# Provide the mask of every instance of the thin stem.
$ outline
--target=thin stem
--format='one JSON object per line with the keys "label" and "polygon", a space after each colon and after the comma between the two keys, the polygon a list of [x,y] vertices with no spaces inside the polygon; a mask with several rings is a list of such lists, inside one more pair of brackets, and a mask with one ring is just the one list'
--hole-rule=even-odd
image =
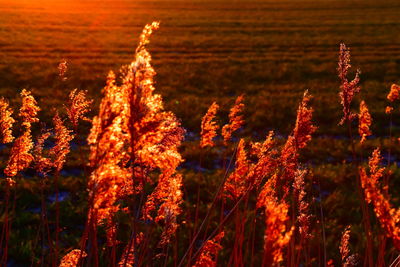
{"label": "thin stem", "polygon": [[[361,186],[361,178],[359,174],[357,172],[357,177],[356,182],[360,199],[361,208],[363,213],[363,221],[367,239],[366,255],[367,253],[368,266],[372,267],[373,265],[373,247],[371,235],[371,229],[369,216],[368,207],[365,201],[364,195]],[[357,167],[358,170],[359,163],[357,159],[355,148],[354,139],[352,133],[351,121],[347,119],[347,124],[348,132],[351,144],[351,148],[353,160],[353,164]]]}
{"label": "thin stem", "polygon": [[59,219],[60,214],[59,199],[59,192],[58,183],[59,175],[59,171],[56,171],[55,176],[54,182],[55,188],[56,197],[55,195],[56,214],[56,224],[55,243],[55,250],[53,266],[56,266],[58,261],[59,247],[59,234],[60,230]]}
{"label": "thin stem", "polygon": [[[252,190],[253,186],[254,185],[250,185],[243,195],[240,197],[234,206],[223,220],[214,230],[204,241],[197,251],[193,256],[193,258],[196,258],[197,256],[201,251],[203,247],[206,243],[208,240],[212,239],[212,237],[216,235],[217,231],[218,232],[231,216],[234,212],[239,206],[239,205],[251,190]],[[178,267],[181,266],[182,260],[181,262],[178,266]],[[190,263],[191,259],[188,259],[190,265]]]}
{"label": "thin stem", "polygon": [[322,205],[322,201],[321,186],[319,177],[317,177],[318,186],[319,190],[320,206],[321,225],[322,229],[323,247],[324,265],[325,267],[326,265],[327,260],[326,243],[325,226],[324,221],[324,217]]}
{"label": "thin stem", "polygon": [[[199,229],[189,246],[181,260],[178,266],[182,266],[184,260],[192,248],[194,244],[205,224],[205,223],[210,215],[216,203],[221,190],[222,190],[223,186],[225,183],[227,176],[227,171],[226,171],[222,180],[215,194],[214,193],[213,201],[202,223],[199,228]],[[231,158],[227,169],[229,169],[233,161],[234,155],[236,154],[237,148],[236,146],[234,153],[234,154]],[[189,261],[190,263],[191,258],[190,256]]]}
{"label": "thin stem", "polygon": [[400,257],[400,253],[396,258],[390,265],[389,267],[398,266],[399,265]]}
{"label": "thin stem", "polygon": [[[195,216],[193,230],[192,236],[192,240],[194,239],[197,233],[198,218],[200,199],[200,183],[198,183],[197,186],[197,196],[196,203]],[[201,171],[203,160],[203,149],[201,149],[200,154],[199,164],[200,178],[204,178],[202,177]],[[192,254],[192,247],[189,252],[189,258],[191,258]],[[202,180],[204,179],[200,179]]]}
{"label": "thin stem", "polygon": [[[8,183],[6,185],[6,191],[5,195],[6,197],[5,214],[2,232],[1,237],[1,247],[0,245],[2,256],[2,261],[1,261],[4,266],[5,266],[7,262],[6,263],[7,255],[5,254],[9,253],[7,251],[8,225],[9,209],[10,189],[10,187]],[[3,242],[4,240],[4,245],[5,247],[3,249]]]}

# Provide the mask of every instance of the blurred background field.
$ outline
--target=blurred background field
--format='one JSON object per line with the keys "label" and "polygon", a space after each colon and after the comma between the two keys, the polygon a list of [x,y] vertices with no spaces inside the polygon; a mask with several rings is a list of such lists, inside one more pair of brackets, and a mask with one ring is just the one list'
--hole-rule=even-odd
{"label": "blurred background field", "polygon": [[[315,200],[315,214],[324,209],[329,258],[339,259],[338,246],[341,233],[347,224],[357,225],[361,221],[358,200],[354,194],[355,170],[344,162],[351,162],[350,145],[344,127],[338,126],[342,113],[338,95],[339,85],[336,68],[340,42],[345,42],[351,49],[353,74],[358,67],[361,71],[361,95],[354,103],[357,110],[360,97],[366,100],[373,118],[372,131],[377,139],[367,141],[363,151],[364,161],[375,146],[387,147],[390,121],[383,111],[387,104],[386,96],[392,83],[400,83],[400,1],[364,1],[331,0],[309,1],[297,0],[236,1],[230,0],[174,1],[160,0],[150,1],[114,0],[99,1],[83,0],[0,0],[0,95],[9,99],[16,109],[20,104],[19,92],[23,87],[32,90],[44,112],[40,116],[49,122],[53,114],[50,110],[64,104],[71,89],[77,88],[89,91],[89,97],[96,99],[91,115],[96,114],[102,88],[109,70],[119,71],[120,66],[131,62],[139,35],[144,25],[155,20],[161,21],[161,27],[151,38],[150,50],[156,72],[156,89],[164,98],[167,110],[173,111],[188,131],[188,140],[183,147],[185,182],[190,194],[194,191],[199,177],[193,164],[199,157],[197,138],[200,130],[200,119],[214,100],[222,107],[221,121],[226,123],[228,111],[237,95],[244,93],[246,106],[246,125],[239,136],[248,136],[258,139],[265,137],[268,131],[274,129],[279,136],[287,136],[294,125],[297,107],[304,90],[308,89],[313,96],[314,120],[319,129],[303,156],[304,161],[314,167],[314,174],[320,181],[320,185],[313,185],[310,197]],[[76,145],[63,173],[60,189],[67,194],[61,205],[65,229],[63,239],[65,248],[72,247],[78,242],[85,216],[86,203],[85,178],[82,170],[85,163],[80,162]],[[38,218],[35,183],[27,179],[21,187],[19,214],[14,233],[14,242],[35,235]],[[204,170],[213,178],[211,173],[222,166],[222,151],[214,150],[209,155],[221,160],[205,162]],[[362,254],[363,228],[355,226],[353,230],[352,250]],[[20,255],[22,262],[30,260],[32,242],[26,242],[23,247],[13,248],[11,255]],[[67,81],[60,82],[57,66],[64,59],[68,62]],[[395,110],[393,117],[393,135],[398,136],[400,132],[399,110]],[[211,180],[212,186],[202,188],[203,205],[218,184]],[[394,196],[398,195],[398,182],[393,178],[391,190]],[[392,161],[397,162],[398,148],[393,148]],[[187,206],[196,201],[189,194]],[[2,149],[4,157],[10,151]],[[393,202],[398,204],[398,197],[393,197]],[[54,200],[48,199],[49,205],[54,205]]]}
{"label": "blurred background field", "polygon": [[[64,100],[67,93],[63,88],[77,88],[89,90],[92,97],[99,98],[108,70],[118,71],[121,65],[130,63],[138,35],[145,24],[155,20],[161,21],[161,29],[153,36],[150,48],[157,73],[157,91],[164,96],[168,107],[181,118],[185,127],[198,132],[200,119],[211,102],[215,100],[222,104],[231,101],[238,94],[245,93],[248,105],[247,129],[262,134],[268,129],[276,129],[287,135],[294,119],[296,106],[303,91],[308,88],[314,96],[314,105],[319,126],[319,134],[339,132],[340,127],[330,127],[339,121],[341,112],[337,95],[339,84],[336,73],[339,42],[345,42],[352,50],[353,67],[361,69],[362,93],[367,102],[374,101],[370,108],[375,119],[375,131],[384,133],[382,126],[388,126],[387,120],[383,117],[384,97],[391,83],[398,81],[400,72],[400,3],[396,1],[349,1],[345,0],[325,1],[224,1],[205,0],[199,1],[133,1],[117,0],[113,1],[43,0],[0,0],[0,94],[14,98],[22,88],[32,89],[41,99],[42,105],[54,106]],[[63,58],[69,62],[68,81],[61,86],[57,78],[57,65]]]}

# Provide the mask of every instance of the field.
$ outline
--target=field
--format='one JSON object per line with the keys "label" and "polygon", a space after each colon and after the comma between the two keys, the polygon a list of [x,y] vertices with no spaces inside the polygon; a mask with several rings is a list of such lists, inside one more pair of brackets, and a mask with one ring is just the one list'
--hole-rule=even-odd
{"label": "field", "polygon": [[[219,0],[189,1],[69,0],[0,0],[0,96],[7,98],[16,115],[21,99],[19,95],[23,88],[30,90],[39,103],[41,121],[51,126],[55,108],[61,111],[72,89],[88,90],[87,97],[94,100],[89,117],[97,116],[108,71],[118,73],[121,67],[135,60],[135,50],[143,25],[160,20],[160,28],[152,36],[148,49],[152,57],[152,64],[157,74],[154,78],[156,93],[162,95],[166,109],[173,112],[186,130],[185,140],[179,150],[185,160],[177,169],[183,174],[184,216],[178,218],[183,230],[178,230],[169,252],[162,250],[153,265],[177,266],[210,207],[223,174],[234,169],[229,163],[234,157],[239,139],[262,141],[270,130],[274,130],[278,147],[284,145],[296,123],[296,112],[306,89],[312,95],[313,121],[317,128],[311,140],[299,155],[301,167],[313,169],[306,181],[312,215],[313,239],[306,245],[292,241],[284,257],[283,265],[295,266],[295,262],[308,266],[324,266],[330,258],[338,267],[342,261],[339,246],[342,234],[347,225],[352,225],[350,244],[352,254],[357,252],[360,265],[371,266],[370,255],[377,265],[382,258],[389,267],[399,253],[390,239],[386,240],[377,218],[373,217],[374,211],[370,206],[374,253],[368,251],[359,196],[354,188],[359,186],[358,168],[366,163],[375,147],[381,147],[384,162],[389,162],[393,178],[388,181],[393,207],[399,206],[400,172],[397,167],[400,150],[396,139],[400,134],[399,110],[395,109],[391,116],[384,113],[391,84],[400,82],[400,2],[394,0],[384,1],[277,0],[237,1]],[[26,171],[18,178],[17,205],[9,243],[9,266],[53,265],[73,248],[79,248],[90,206],[86,184],[92,170],[87,166],[89,150],[86,140],[91,124],[83,121],[78,137],[71,144],[71,154],[55,183],[61,188],[56,197],[52,179],[39,186],[41,179],[31,170]],[[345,43],[351,50],[351,68],[348,76],[353,77],[359,68],[361,90],[351,108],[357,110],[361,99],[366,101],[373,120],[371,127],[373,135],[362,145],[357,142],[352,150],[353,136],[349,136],[347,127],[338,125],[343,115],[339,95],[340,82],[337,69],[340,43]],[[221,124],[228,123],[228,113],[236,98],[244,93],[244,125],[234,137],[232,145],[224,149],[221,136],[217,138],[218,146],[203,151],[199,146],[202,118],[214,100],[221,106],[218,115]],[[251,254],[243,247],[243,255],[237,252],[238,237],[230,230],[225,230],[224,248],[217,259],[218,265],[249,266],[241,261],[250,260],[256,266],[267,262],[263,256]],[[254,247],[262,250],[263,234],[260,214],[248,212],[241,206],[233,222],[227,223],[229,229],[237,228],[239,215],[257,218],[260,228],[242,232],[259,235],[251,240]],[[51,232],[55,231],[55,213],[61,213],[60,248],[56,254],[48,247],[53,234],[42,233],[46,222]],[[115,266],[115,254],[122,254],[123,246],[114,244],[113,250],[104,248],[98,255],[104,266]],[[210,220],[203,238],[193,245],[193,250],[202,248],[202,241],[219,222]],[[6,167],[11,146],[5,145],[0,152],[2,169]],[[40,206],[44,193],[49,212],[49,223],[43,220]],[[58,66],[63,59],[67,61],[66,81],[60,80]],[[129,219],[118,213],[121,231],[128,229]],[[99,229],[99,246],[105,246],[105,229]],[[89,253],[88,266],[95,266],[97,254]],[[144,253],[142,265],[151,265],[151,254]],[[221,208],[221,220],[230,211],[217,201]],[[31,129],[37,135],[41,125],[37,124]],[[126,243],[129,238],[118,233],[119,239]],[[5,193],[0,205],[2,213],[6,198]],[[1,220],[4,229],[6,219],[3,213]],[[386,250],[378,245],[387,242]],[[16,132],[23,132],[23,127],[17,127]],[[245,246],[252,244],[246,237]],[[249,204],[256,200],[249,198]],[[355,122],[348,127],[356,127]],[[227,207],[234,204],[228,201]]]}
{"label": "field", "polygon": [[91,96],[98,98],[100,89],[104,84],[104,78],[110,69],[117,71],[121,66],[130,62],[138,33],[145,24],[155,20],[160,21],[162,26],[150,46],[157,72],[156,82],[169,108],[183,120],[185,127],[197,132],[201,116],[213,99],[225,104],[233,96],[245,92],[248,103],[248,128],[263,133],[266,128],[278,129],[287,135],[290,127],[286,120],[293,120],[296,103],[304,90],[309,89],[315,96],[316,116],[320,124],[321,134],[325,134],[327,125],[330,133],[341,130],[329,126],[336,123],[340,117],[339,104],[337,100],[338,82],[336,71],[338,44],[343,41],[352,49],[353,66],[362,70],[362,94],[369,100],[375,100],[372,109],[381,122],[384,94],[397,78],[400,71],[400,44],[398,15],[400,8],[398,1],[384,1],[380,4],[375,1],[235,1],[232,5],[225,1],[11,1],[2,0],[0,10],[0,89],[3,95],[16,96],[21,88],[33,89],[49,105],[57,104],[57,99],[65,96],[65,90],[54,90],[61,85],[56,80],[58,62],[66,58],[69,63],[69,74],[68,88],[88,89]]}

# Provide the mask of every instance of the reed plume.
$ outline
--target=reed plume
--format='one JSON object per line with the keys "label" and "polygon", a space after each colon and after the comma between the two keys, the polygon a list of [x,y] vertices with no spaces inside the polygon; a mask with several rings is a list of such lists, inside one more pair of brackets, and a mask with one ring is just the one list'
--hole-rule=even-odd
{"label": "reed plume", "polygon": [[181,212],[180,204],[182,203],[182,196],[183,194],[181,190],[182,182],[182,176],[179,174],[175,174],[166,172],[161,174],[157,186],[149,197],[143,209],[143,213],[146,218],[152,220],[151,213],[159,206],[155,222],[162,223],[165,225],[159,244],[161,246],[168,244],[172,236],[178,227],[177,217]]}
{"label": "reed plume", "polygon": [[274,131],[270,131],[263,142],[251,142],[250,145],[251,146],[250,153],[251,155],[256,156],[257,160],[261,158],[269,152],[273,148],[275,144],[274,137]]}
{"label": "reed plume", "polygon": [[348,257],[349,257],[350,253],[349,245],[350,231],[350,226],[347,226],[343,233],[342,232],[341,242],[339,247],[341,256],[342,262],[345,262]]}
{"label": "reed plume", "polygon": [[363,143],[366,139],[366,137],[371,135],[370,127],[371,125],[372,119],[367,106],[365,103],[365,101],[361,101],[360,105],[359,122],[359,126],[358,128],[359,134],[361,138],[360,143]]}
{"label": "reed plume", "polygon": [[32,137],[30,131],[26,131],[19,137],[14,141],[13,146],[11,150],[10,157],[4,172],[8,177],[13,177],[19,172],[29,167],[32,161],[33,161],[33,157],[31,153],[33,146]]}
{"label": "reed plume", "polygon": [[[248,184],[247,191],[254,188],[258,189],[265,179],[275,174],[279,164],[277,160],[278,152],[275,148],[274,132],[270,131],[263,143],[255,142],[257,143],[251,143],[251,147],[250,154],[255,157],[255,161],[246,160],[249,164],[247,171],[240,181],[241,187],[240,185],[241,190],[237,192],[242,196],[245,192],[243,186]],[[238,170],[244,167],[243,162],[239,164],[241,165]],[[236,173],[232,173],[233,177],[235,177]]]}
{"label": "reed plume", "polygon": [[11,115],[12,115],[13,111],[9,106],[8,102],[2,97],[1,99],[0,97],[0,125],[1,137],[1,141],[3,144],[13,142],[14,138],[12,134],[12,126],[15,122]]}
{"label": "reed plume", "polygon": [[[23,133],[15,140],[11,149],[10,157],[4,170],[5,175],[9,177],[6,178],[6,183],[5,204],[6,202],[5,214],[3,222],[3,227],[1,237],[1,248],[2,264],[7,265],[8,249],[8,244],[10,235],[11,223],[9,220],[9,210],[10,188],[14,187],[16,183],[13,177],[17,175],[21,171],[29,167],[33,159],[31,152],[33,145],[31,133],[31,123],[39,121],[36,116],[39,109],[35,100],[29,91],[24,89],[21,91],[22,103],[19,113],[19,115],[22,119],[22,123]],[[14,201],[13,206],[15,207],[16,196],[14,193]],[[3,241],[5,242],[3,247]]]}
{"label": "reed plume", "polygon": [[214,145],[213,138],[217,135],[216,131],[217,131],[219,127],[214,120],[217,112],[219,108],[219,105],[215,102],[213,102],[211,106],[209,108],[206,114],[203,116],[201,124],[201,136],[200,147],[203,148],[207,146],[213,147],[215,144]]}
{"label": "reed plume", "polygon": [[307,170],[298,170],[295,177],[293,187],[297,196],[298,214],[297,220],[299,225],[298,229],[302,238],[302,242],[304,242],[311,238],[310,227],[311,227],[310,222],[311,218],[310,211],[310,206],[307,202],[305,198],[306,198],[305,183],[304,179],[307,173]]}
{"label": "reed plume", "polygon": [[281,151],[280,159],[280,163],[283,170],[282,177],[279,179],[283,181],[283,187],[285,194],[288,194],[289,188],[296,176],[296,172],[298,168],[299,151],[304,148],[311,139],[312,134],[316,131],[317,127],[313,125],[312,119],[313,109],[309,106],[309,102],[311,97],[306,90],[303,96],[303,98],[298,108],[297,113],[297,117],[294,129],[292,133],[288,138],[286,142]]}
{"label": "reed plume", "polygon": [[249,170],[250,164],[249,160],[247,158],[247,154],[245,150],[245,146],[243,138],[239,142],[237,150],[236,157],[235,169],[230,175],[227,179],[224,185],[225,196],[232,199],[237,200],[240,196],[246,192],[246,190],[249,186],[249,182],[246,178],[248,179],[247,174]]}
{"label": "reed plume", "polygon": [[143,29],[141,34],[139,38],[139,42],[138,46],[136,50],[136,53],[138,53],[145,50],[145,46],[150,43],[150,37],[153,32],[158,29],[159,29],[159,22],[155,21],[150,24],[145,25],[144,29]]}
{"label": "reed plume", "polygon": [[359,76],[361,71],[357,70],[355,77],[352,81],[349,81],[347,77],[348,76],[348,72],[351,67],[350,62],[350,49],[346,47],[344,43],[340,44],[339,57],[338,67],[337,69],[341,84],[340,86],[340,90],[339,94],[343,108],[343,116],[339,124],[343,125],[344,122],[348,121],[352,121],[357,115],[351,112],[351,103],[354,97],[360,90],[359,82],[360,80]]}
{"label": "reed plume", "polygon": [[242,127],[244,123],[243,115],[242,115],[244,107],[243,100],[244,96],[240,94],[237,98],[234,105],[230,110],[229,117],[229,123],[223,126],[222,129],[222,135],[224,140],[224,144],[227,145],[231,138],[233,133]]}
{"label": "reed plume", "polygon": [[74,137],[71,130],[67,129],[64,125],[62,120],[57,111],[53,118],[53,122],[55,135],[55,145],[51,149],[49,153],[52,159],[52,166],[55,170],[54,184],[55,188],[55,193],[56,215],[56,223],[55,246],[55,251],[54,256],[56,260],[58,257],[59,234],[60,230],[59,223],[59,216],[60,212],[59,207],[59,197],[58,180],[60,172],[62,169],[66,160],[66,158],[70,151],[70,143]]}
{"label": "reed plume", "polygon": [[342,266],[345,267],[352,267],[359,266],[358,258],[358,254],[354,254],[350,255],[349,241],[350,237],[350,226],[347,226],[343,232],[342,234],[341,241],[339,248],[341,256],[342,262]]}
{"label": "reed plume", "polygon": [[19,172],[29,167],[34,158],[31,152],[33,145],[31,133],[31,124],[38,121],[37,114],[40,109],[37,105],[37,103],[30,91],[23,89],[21,93],[22,99],[22,105],[19,112],[19,116],[23,119],[21,124],[25,129],[21,136],[16,139],[13,144],[8,162],[4,172],[7,176],[11,177],[15,176]]}
{"label": "reed plume", "polygon": [[[128,243],[124,249],[119,262],[117,266],[120,267],[132,267],[137,265],[137,259],[135,259],[135,246],[131,245],[133,244]],[[140,232],[136,238],[136,244],[139,245],[142,241],[143,243],[144,235],[145,234],[141,233]]]}
{"label": "reed plume", "polygon": [[66,73],[68,69],[68,64],[66,60],[64,58],[59,64],[58,66],[59,76],[62,81],[66,81],[67,80]]}
{"label": "reed plume", "polygon": [[213,267],[217,266],[216,259],[216,257],[222,248],[221,244],[220,246],[221,241],[224,236],[224,232],[222,231],[211,240],[207,240],[206,242],[202,248],[201,253],[199,257],[193,267]]}
{"label": "reed plume", "polygon": [[58,113],[56,113],[53,119],[54,128],[55,134],[55,146],[51,149],[50,154],[53,159],[53,165],[57,172],[61,171],[62,168],[66,160],[66,156],[70,151],[70,142],[74,139],[74,135],[73,135],[71,130],[67,129],[64,124]]}
{"label": "reed plume", "polygon": [[317,127],[313,125],[312,119],[313,109],[309,107],[309,103],[311,99],[311,95],[308,93],[308,89],[304,93],[302,100],[298,108],[297,113],[297,117],[294,130],[292,135],[295,141],[296,149],[300,149],[304,148],[311,139],[311,135],[316,131]]}
{"label": "reed plume", "polygon": [[59,267],[74,267],[78,266],[79,260],[87,256],[88,255],[84,252],[78,249],[74,249],[64,256],[61,260]]}
{"label": "reed plume", "polygon": [[124,95],[115,84],[115,76],[111,71],[108,76],[106,87],[103,90],[104,96],[100,105],[99,115],[93,118],[91,131],[88,140],[90,147],[90,165],[94,170],[91,175],[88,185],[91,191],[91,197],[94,200],[92,209],[96,211],[98,223],[104,220],[111,220],[113,214],[119,210],[119,206],[114,204],[125,196],[132,193],[132,169],[128,166],[124,166],[123,164],[128,156],[126,151],[127,143],[126,145],[127,133],[123,129],[126,123],[126,110],[124,110],[127,101],[123,99]]}
{"label": "reed plume", "polygon": [[[313,125],[312,120],[313,109],[309,106],[309,102],[311,97],[306,90],[297,111],[297,116],[296,120],[295,127],[292,133],[288,138],[282,150],[281,155],[282,162],[291,173],[294,173],[296,169],[298,155],[298,151],[306,146],[311,139],[311,135],[316,131],[317,127]],[[292,179],[294,179],[294,175],[291,175]]]}
{"label": "reed plume", "polygon": [[[392,84],[389,92],[387,96],[387,99],[392,103],[400,98],[400,86],[395,84]],[[393,107],[391,106],[387,106],[385,110],[386,115],[387,114],[389,114],[393,111]]]}
{"label": "reed plume", "polygon": [[264,249],[263,266],[269,266],[276,265],[283,260],[283,251],[288,244],[294,231],[294,227],[288,229],[286,226],[290,219],[288,213],[289,205],[283,200],[279,201],[276,196],[275,190],[276,184],[276,175],[267,181],[258,197],[257,204],[257,208],[261,208],[264,210],[265,220]]}
{"label": "reed plume", "polygon": [[352,267],[359,266],[358,258],[358,254],[352,254],[350,255],[349,241],[350,237],[350,226],[347,226],[343,232],[342,234],[341,241],[339,248],[341,256],[342,264],[343,267]]}
{"label": "reed plume", "polygon": [[365,198],[368,203],[372,203],[376,215],[381,225],[385,232],[387,237],[391,238],[396,249],[400,250],[400,228],[398,224],[400,220],[400,210],[392,208],[389,200],[387,196],[383,194],[382,190],[379,185],[379,181],[383,176],[385,172],[385,168],[379,166],[382,159],[379,147],[373,151],[372,155],[369,159],[369,176],[365,168],[360,168],[361,185],[364,190],[365,194]]}
{"label": "reed plume", "polygon": [[[313,109],[309,105],[311,98],[307,90],[306,90],[297,110],[297,114],[295,126],[292,132],[287,139],[286,143],[281,150],[281,154],[279,160],[280,166],[279,177],[279,187],[283,195],[283,199],[287,198],[291,192],[291,188],[294,187],[293,198],[296,202],[293,203],[293,217],[297,206],[299,213],[299,230],[301,237],[301,246],[305,244],[310,237],[309,234],[309,220],[310,218],[307,213],[308,205],[304,199],[305,192],[304,187],[304,178],[305,172],[300,171],[299,162],[300,150],[305,148],[312,138],[312,134],[316,131],[317,127],[313,125],[312,119]],[[293,264],[295,260],[295,253],[294,249],[295,241],[293,237],[289,250],[290,260]],[[292,219],[292,224],[295,225],[294,216]]]}
{"label": "reed plume", "polygon": [[385,112],[387,114],[391,114],[393,110],[393,107],[387,106],[386,105]]}
{"label": "reed plume", "polygon": [[31,126],[31,123],[37,122],[40,120],[37,118],[38,112],[41,110],[38,106],[36,101],[29,90],[23,89],[20,94],[22,98],[22,105],[19,112],[19,115],[22,119],[22,126],[30,130]]}
{"label": "reed plume", "polygon": [[[361,71],[357,70],[354,80],[350,81],[347,78],[349,69],[351,68],[350,61],[350,50],[343,44],[340,45],[338,68],[337,69],[339,78],[341,83],[340,86],[339,94],[343,108],[343,116],[339,124],[342,125],[346,122],[348,134],[351,144],[352,159],[354,164],[358,166],[358,163],[354,141],[352,131],[352,121],[358,116],[351,111],[351,104],[356,94],[360,92],[361,88],[359,84],[360,80],[359,76]],[[368,265],[373,267],[373,242],[371,234],[372,233],[371,228],[369,211],[363,195],[360,181],[361,177],[357,175],[357,186],[363,217],[363,221],[367,242],[366,254]],[[369,134],[365,132],[368,121],[366,117],[365,108],[364,110],[364,118],[360,118],[359,123],[363,124],[361,130],[361,134]],[[361,140],[364,141],[365,136],[361,136]]]}
{"label": "reed plume", "polygon": [[44,150],[44,144],[48,139],[51,135],[51,132],[47,130],[42,129],[42,131],[38,138],[34,147],[34,159],[35,167],[36,171],[44,176],[48,176],[47,175],[50,171],[53,165],[53,161],[48,154],[47,156]]}
{"label": "reed plume", "polygon": [[276,173],[276,169],[279,164],[277,160],[278,151],[274,147],[275,141],[273,138],[274,133],[271,131],[262,144],[253,144],[253,153],[256,153],[256,161],[251,164],[246,175],[244,179],[249,185],[249,189],[258,188],[268,176],[269,178],[271,175]]}
{"label": "reed plume", "polygon": [[400,86],[395,84],[391,84],[393,85],[391,86],[389,94],[387,95],[387,99],[391,102],[393,102],[399,99],[400,97]]}
{"label": "reed plume", "polygon": [[107,84],[103,91],[104,95],[100,105],[99,115],[93,118],[92,123],[92,128],[88,140],[90,147],[90,166],[94,169],[89,180],[90,197],[93,201],[91,214],[96,214],[96,219],[97,223],[104,221],[111,222],[113,214],[119,210],[119,205],[114,205],[117,201],[130,194],[133,193],[132,184],[132,168],[124,164],[128,156],[127,151],[127,142],[128,134],[126,130],[126,116],[127,97],[125,92],[115,85],[115,77],[114,73],[110,72],[107,78]]}
{"label": "reed plume", "polygon": [[86,115],[90,110],[90,106],[94,100],[90,100],[86,99],[87,91],[77,90],[79,89],[75,89],[70,92],[69,97],[69,105],[65,107],[69,118],[76,132],[76,130],[78,126],[78,121],[81,120],[90,121],[90,119],[86,117]]}
{"label": "reed plume", "polygon": [[[91,147],[90,164],[94,170],[90,178],[89,186],[93,200],[92,214],[96,214],[96,223],[105,222],[110,223],[109,227],[113,227],[112,219],[114,214],[120,209],[120,202],[132,194],[140,194],[145,184],[151,181],[148,174],[156,169],[160,171],[157,187],[148,199],[144,211],[144,216],[149,219],[163,220],[167,226],[162,237],[167,240],[177,227],[175,220],[180,211],[179,206],[182,197],[180,189],[181,185],[181,177],[175,170],[182,161],[178,148],[182,142],[185,131],[180,127],[180,123],[173,113],[164,110],[161,96],[153,93],[155,89],[153,85],[153,79],[155,72],[151,65],[151,57],[145,46],[148,42],[151,34],[159,25],[155,22],[146,26],[141,34],[134,61],[128,66],[122,76],[122,85],[116,85],[114,73],[110,72],[107,79],[107,83],[103,91],[104,96],[101,102],[99,115],[93,118],[91,132],[87,140]],[[155,218],[151,212],[157,210]]]}
{"label": "reed plume", "polygon": [[[130,148],[131,158],[142,173],[150,172],[158,168],[161,172],[157,185],[144,207],[143,213],[148,219],[155,218],[156,222],[163,222],[165,226],[162,235],[160,245],[168,244],[170,238],[177,228],[176,217],[180,214],[180,210],[179,206],[182,201],[182,194],[181,190],[182,176],[175,171],[183,160],[178,149],[184,137],[185,131],[180,125],[180,123],[173,113],[164,110],[162,98],[159,94],[154,94],[153,78],[156,73],[151,65],[151,57],[145,46],[149,41],[150,34],[160,26],[156,21],[151,24],[146,26],[140,38],[140,42],[136,52],[136,59],[129,67],[127,75],[124,78],[124,83],[128,88],[129,103],[128,108],[128,128],[130,135]],[[158,209],[154,218],[147,208],[155,204]]]}

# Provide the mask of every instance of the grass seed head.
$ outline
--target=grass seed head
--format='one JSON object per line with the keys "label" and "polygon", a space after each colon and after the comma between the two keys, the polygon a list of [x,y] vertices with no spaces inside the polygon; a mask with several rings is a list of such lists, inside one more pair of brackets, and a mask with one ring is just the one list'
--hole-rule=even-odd
{"label": "grass seed head", "polygon": [[216,257],[221,249],[223,248],[220,244],[222,239],[224,236],[224,232],[222,231],[211,240],[207,240],[206,242],[202,248],[201,253],[198,259],[194,265],[192,266],[195,267],[213,267],[217,266],[216,259]]}
{"label": "grass seed head", "polygon": [[365,101],[361,101],[360,105],[359,122],[359,126],[358,128],[359,134],[361,138],[360,143],[362,143],[367,139],[365,138],[369,136],[372,134],[370,130],[372,119],[367,106],[365,103]]}
{"label": "grass seed head", "polygon": [[350,62],[350,51],[343,42],[340,46],[338,69],[337,67],[339,77],[341,82],[339,94],[343,108],[343,116],[339,124],[341,125],[345,122],[349,122],[353,120],[356,116],[355,114],[351,112],[351,103],[354,97],[361,89],[359,85],[360,78],[359,77],[361,71],[357,70],[355,77],[352,81],[348,81],[347,74],[348,76],[348,71],[351,67]]}
{"label": "grass seed head", "polygon": [[29,128],[30,129],[31,127],[31,123],[38,122],[39,120],[37,117],[38,113],[40,109],[37,105],[37,103],[33,96],[32,96],[30,91],[25,90],[24,88],[21,92],[22,101],[22,105],[19,112],[19,115],[22,119],[22,126],[23,126],[28,129]]}
{"label": "grass seed head", "polygon": [[15,122],[11,115],[12,115],[13,111],[9,106],[8,102],[3,98],[0,98],[0,129],[2,141],[3,144],[13,142],[14,138],[12,134],[12,127]]}
{"label": "grass seed head", "polygon": [[222,135],[224,140],[224,144],[227,145],[231,138],[233,133],[242,127],[244,123],[243,115],[242,115],[244,107],[243,100],[243,95],[240,95],[236,100],[234,106],[230,109],[229,118],[229,123],[222,127]]}
{"label": "grass seed head", "polygon": [[79,89],[75,89],[70,92],[69,97],[69,106],[67,107],[66,108],[69,119],[76,130],[78,126],[79,119],[80,120],[90,121],[90,119],[86,117],[86,115],[90,110],[90,105],[92,104],[93,100],[87,100],[86,95],[87,95],[87,91],[77,90]]}
{"label": "grass seed head", "polygon": [[201,136],[200,147],[203,148],[208,146],[212,147],[215,145],[213,141],[213,138],[217,136],[217,131],[219,127],[215,121],[216,114],[219,108],[219,105],[215,102],[213,102],[211,106],[209,108],[206,114],[203,116],[201,124]]}
{"label": "grass seed head", "polygon": [[82,258],[86,257],[88,255],[83,251],[82,251],[79,249],[75,249],[71,251],[62,258],[59,267],[74,267],[78,266],[79,260]]}

